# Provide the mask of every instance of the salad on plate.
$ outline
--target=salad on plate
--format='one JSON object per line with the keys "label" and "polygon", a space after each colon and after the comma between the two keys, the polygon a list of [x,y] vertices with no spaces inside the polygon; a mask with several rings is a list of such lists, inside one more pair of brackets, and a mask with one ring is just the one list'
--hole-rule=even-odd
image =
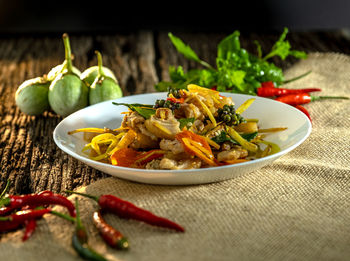
{"label": "salad on plate", "polygon": [[222,166],[240,163],[264,157],[280,151],[279,145],[263,139],[270,133],[286,130],[285,126],[266,129],[259,128],[259,119],[245,118],[241,114],[254,103],[254,98],[248,99],[236,109],[234,102],[231,97],[225,97],[215,90],[204,88],[194,84],[189,84],[186,89],[177,90],[170,87],[165,99],[156,100],[155,104],[123,103],[112,102],[118,106],[125,106],[129,109],[123,113],[124,117],[120,127],[116,129],[104,128],[84,128],[72,130],[67,133],[71,135],[82,131],[87,142],[82,150],[90,159],[122,167],[157,170],[172,170],[195,169]]}

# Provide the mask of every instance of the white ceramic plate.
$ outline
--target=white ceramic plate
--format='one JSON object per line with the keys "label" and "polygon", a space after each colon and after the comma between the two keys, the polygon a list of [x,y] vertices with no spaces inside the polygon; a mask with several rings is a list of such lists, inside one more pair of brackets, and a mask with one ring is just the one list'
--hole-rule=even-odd
{"label": "white ceramic plate", "polygon": [[[91,160],[81,151],[86,143],[83,139],[83,133],[78,133],[70,136],[66,133],[75,129],[89,127],[107,127],[113,129],[120,126],[123,116],[121,113],[128,109],[124,106],[114,106],[111,100],[87,107],[70,115],[61,121],[54,130],[53,137],[55,142],[60,149],[77,159],[96,169],[113,176],[138,182],[153,184],[175,185],[194,184],[200,184],[220,181],[230,179],[253,171],[273,162],[275,160],[299,146],[308,137],[311,132],[311,124],[309,120],[303,113],[291,106],[269,99],[254,96],[255,102],[241,115],[247,118],[255,118],[259,119],[259,128],[285,127],[289,128],[284,131],[270,134],[265,140],[277,143],[280,147],[281,151],[275,154],[259,159],[247,162],[231,165],[203,169],[183,170],[148,170],[120,167]],[[147,94],[130,96],[117,99],[116,101],[126,103],[133,103],[154,104],[156,99],[164,99],[167,93],[153,93]],[[245,101],[253,96],[227,93],[221,95],[232,97],[236,108]]]}

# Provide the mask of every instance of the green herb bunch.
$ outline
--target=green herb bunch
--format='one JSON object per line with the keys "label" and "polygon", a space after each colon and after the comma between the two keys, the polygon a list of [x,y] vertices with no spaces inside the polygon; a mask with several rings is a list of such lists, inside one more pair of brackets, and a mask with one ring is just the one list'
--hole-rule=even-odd
{"label": "green herb bunch", "polygon": [[305,52],[295,50],[291,50],[291,44],[285,39],[289,29],[285,28],[278,41],[272,47],[270,52],[263,57],[260,44],[256,41],[257,49],[257,55],[249,53],[241,46],[239,38],[240,32],[236,31],[222,40],[218,45],[217,49],[216,68],[199,58],[195,52],[179,38],[170,33],[168,35],[178,52],[182,53],[187,59],[195,61],[204,67],[203,69],[194,69],[184,72],[182,66],[169,66],[169,74],[171,81],[161,81],[154,87],[159,91],[167,91],[168,87],[175,89],[186,89],[188,84],[196,84],[203,87],[211,88],[215,87],[218,91],[225,92],[246,93],[244,94],[256,95],[256,89],[260,86],[262,82],[273,81],[277,87],[284,82],[284,76],[281,68],[268,61],[270,58],[277,56],[283,60],[290,56],[304,59],[308,57]]}

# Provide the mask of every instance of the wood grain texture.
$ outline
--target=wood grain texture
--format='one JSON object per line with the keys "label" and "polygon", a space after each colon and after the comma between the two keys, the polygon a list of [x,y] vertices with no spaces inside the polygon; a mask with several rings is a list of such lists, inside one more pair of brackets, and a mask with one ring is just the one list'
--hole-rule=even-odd
{"label": "wood grain texture", "polygon": [[[20,112],[15,103],[15,92],[19,85],[25,80],[46,74],[50,69],[65,60],[62,38],[53,36],[47,37],[39,36],[37,37],[28,37],[0,38],[0,189],[4,188],[7,178],[12,181],[11,193],[29,193],[49,189],[56,192],[61,192],[67,189],[73,189],[82,185],[86,185],[107,175],[87,166],[64,153],[55,144],[52,137],[53,129],[63,119],[52,112],[47,112],[40,116],[28,116]],[[135,94],[155,92],[154,84],[161,80],[169,80],[168,69],[169,65],[182,65],[185,71],[192,68],[201,68],[196,63],[187,60],[175,50],[169,39],[166,32],[156,32],[143,31],[128,34],[102,35],[71,35],[70,39],[74,58],[74,65],[82,71],[91,66],[96,65],[97,60],[93,51],[98,50],[102,53],[104,66],[108,67],[115,72],[125,96]],[[293,48],[310,52],[338,52],[350,54],[350,41],[339,32],[289,33],[288,38]],[[226,34],[220,33],[178,33],[177,35],[192,47],[201,59],[215,66],[216,46]],[[251,52],[255,52],[254,40],[258,40],[261,44],[263,52],[267,52],[278,38],[278,34],[270,33],[261,34],[253,33],[241,33],[242,46]],[[285,69],[295,63],[294,59],[281,60],[275,59],[275,64]]]}

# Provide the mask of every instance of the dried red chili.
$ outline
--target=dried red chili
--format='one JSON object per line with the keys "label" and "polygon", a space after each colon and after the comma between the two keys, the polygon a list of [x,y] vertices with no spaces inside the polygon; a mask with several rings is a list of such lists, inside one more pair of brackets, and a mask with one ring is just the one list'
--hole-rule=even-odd
{"label": "dried red chili", "polygon": [[112,247],[118,249],[125,250],[129,248],[129,244],[127,239],[124,237],[122,233],[107,223],[102,216],[102,215],[101,211],[95,211],[93,214],[93,221],[100,234],[106,243]]}
{"label": "dried red chili", "polygon": [[88,197],[94,200],[98,203],[102,210],[112,213],[122,218],[131,219],[142,221],[148,224],[161,227],[172,229],[182,232],[185,231],[183,227],[172,221],[168,219],[158,216],[147,210],[140,208],[136,206],[130,202],[123,200],[113,195],[102,195],[99,197],[83,193],[75,192],[71,191],[67,191],[68,193],[72,193]]}

